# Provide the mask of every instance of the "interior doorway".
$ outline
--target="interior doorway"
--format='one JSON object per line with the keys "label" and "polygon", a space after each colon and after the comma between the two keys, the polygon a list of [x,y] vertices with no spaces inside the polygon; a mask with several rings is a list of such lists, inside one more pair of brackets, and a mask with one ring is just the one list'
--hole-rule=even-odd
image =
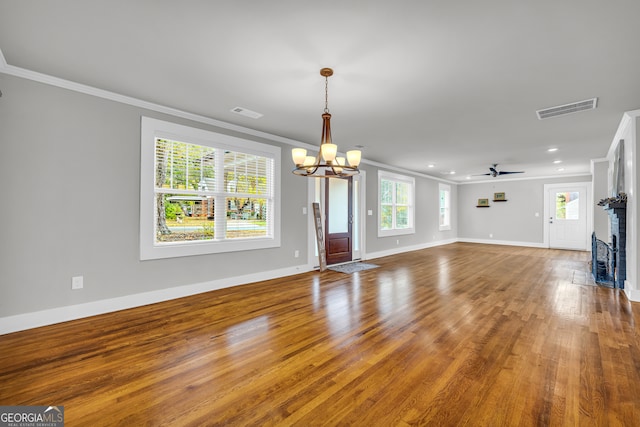
{"label": "interior doorway", "polygon": [[568,184],[545,184],[545,233],[546,247],[557,249],[587,250],[589,242],[589,230],[591,223],[591,204],[590,183],[572,183]]}

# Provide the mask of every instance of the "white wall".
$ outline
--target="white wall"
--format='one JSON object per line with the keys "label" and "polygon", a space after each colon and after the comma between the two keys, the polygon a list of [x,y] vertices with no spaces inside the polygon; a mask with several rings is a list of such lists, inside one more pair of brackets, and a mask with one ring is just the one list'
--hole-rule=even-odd
{"label": "white wall", "polygon": [[[544,247],[544,220],[545,184],[558,184],[568,182],[591,182],[591,175],[583,175],[557,178],[535,179],[518,179],[508,180],[496,179],[488,182],[463,184],[458,186],[458,238],[463,241],[517,245],[537,247]],[[480,198],[490,199],[490,208],[476,208],[477,202]],[[492,202],[495,192],[504,192],[507,202]]]}

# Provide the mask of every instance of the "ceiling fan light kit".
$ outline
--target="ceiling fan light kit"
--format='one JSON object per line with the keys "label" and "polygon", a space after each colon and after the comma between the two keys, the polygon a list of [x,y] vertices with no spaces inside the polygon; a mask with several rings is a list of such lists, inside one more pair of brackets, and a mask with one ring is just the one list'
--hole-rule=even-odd
{"label": "ceiling fan light kit", "polygon": [[334,74],[332,68],[321,68],[320,73],[325,79],[325,107],[322,116],[323,122],[320,148],[318,152],[317,156],[308,156],[305,148],[296,148],[292,149],[292,159],[295,166],[292,172],[297,175],[306,177],[329,178],[340,178],[347,177],[359,174],[358,167],[361,161],[361,150],[351,150],[346,152],[346,158],[338,156],[338,149],[337,145],[332,143],[330,122],[331,116],[328,107],[328,78]]}

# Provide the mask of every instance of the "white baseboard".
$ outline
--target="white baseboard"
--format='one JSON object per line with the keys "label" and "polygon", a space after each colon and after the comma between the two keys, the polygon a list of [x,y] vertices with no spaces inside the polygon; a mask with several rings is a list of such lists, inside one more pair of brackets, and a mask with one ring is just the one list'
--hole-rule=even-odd
{"label": "white baseboard", "polygon": [[78,319],[156,303],[238,285],[288,276],[313,270],[307,264],[297,266],[210,281],[120,297],[80,304],[9,316],[0,318],[0,335]]}

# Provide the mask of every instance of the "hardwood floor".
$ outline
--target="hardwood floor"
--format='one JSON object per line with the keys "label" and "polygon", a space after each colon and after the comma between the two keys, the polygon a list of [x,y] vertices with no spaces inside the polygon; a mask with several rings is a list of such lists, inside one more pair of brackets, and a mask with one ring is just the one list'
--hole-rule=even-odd
{"label": "hardwood floor", "polygon": [[158,304],[37,329],[0,336],[0,405],[64,405],[66,426],[139,425],[252,425],[301,425],[402,426],[406,425],[541,426],[553,425],[640,426],[640,305],[628,301],[622,292],[588,284],[588,253],[458,243],[369,261],[381,267],[357,273],[316,272],[221,290]]}

